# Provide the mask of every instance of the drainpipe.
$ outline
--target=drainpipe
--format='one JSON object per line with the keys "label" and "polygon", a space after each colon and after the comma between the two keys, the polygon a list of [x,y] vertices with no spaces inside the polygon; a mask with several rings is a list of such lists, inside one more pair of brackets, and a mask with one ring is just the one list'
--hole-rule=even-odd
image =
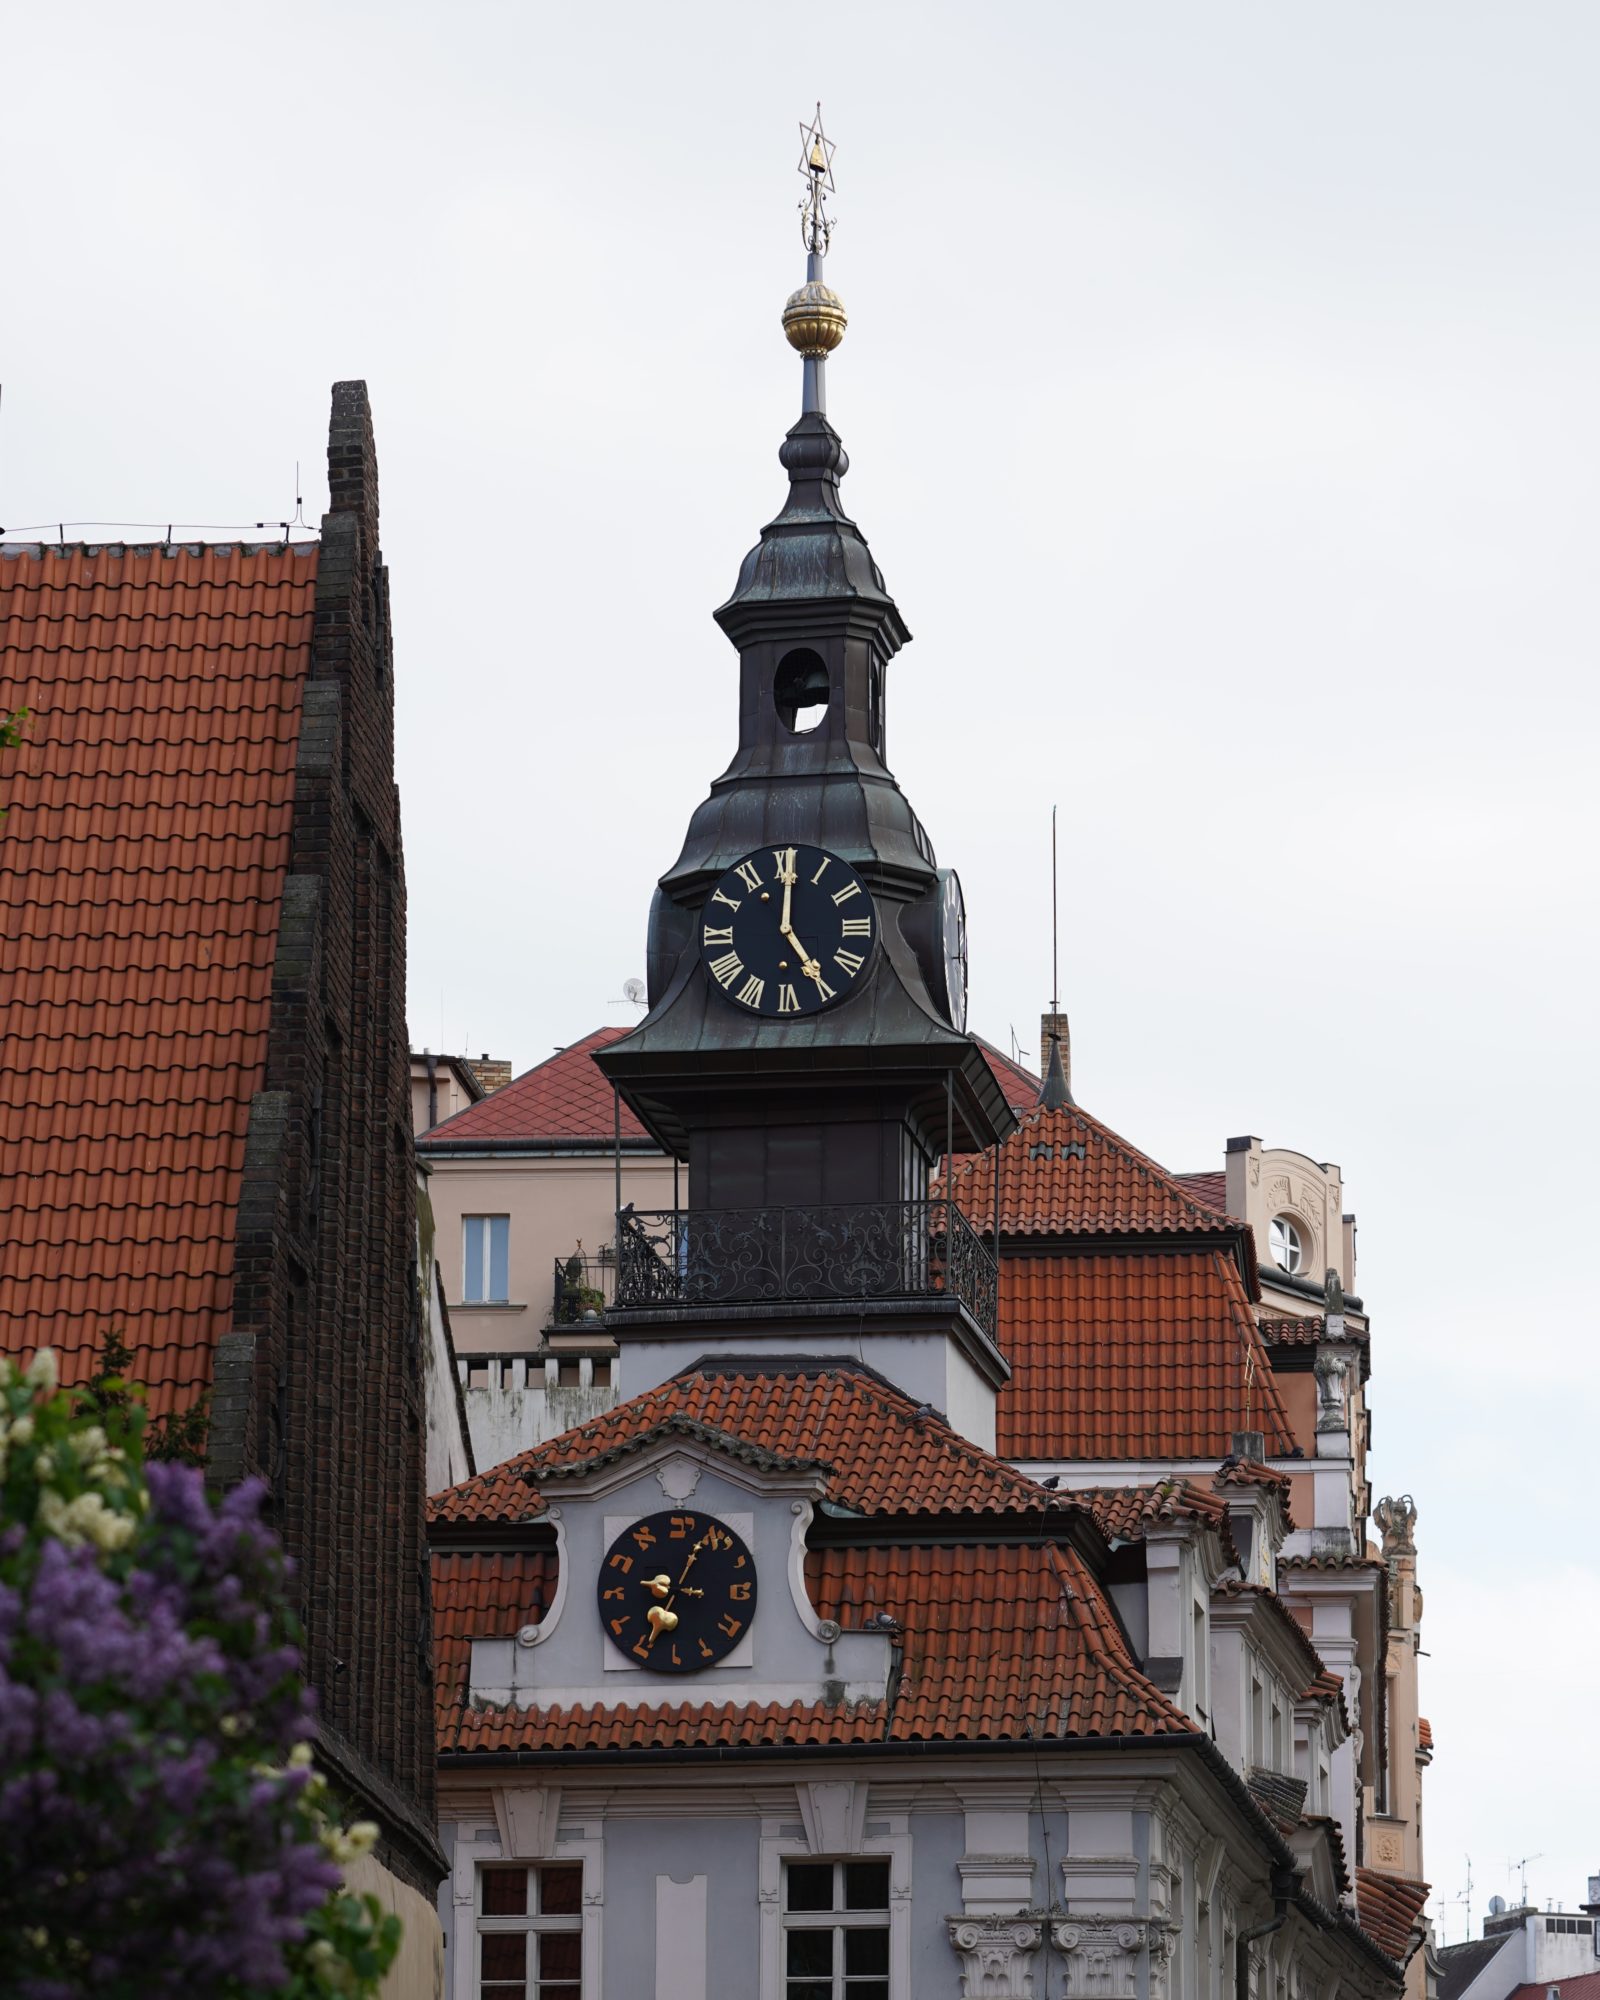
{"label": "drainpipe", "polygon": [[1249,2000],[1249,1948],[1252,1943],[1279,1930],[1286,1923],[1289,1903],[1295,1892],[1297,1877],[1293,1871],[1277,1868],[1272,1871],[1271,1886],[1275,1915],[1269,1920],[1237,1934],[1235,1945],[1235,2000]]}

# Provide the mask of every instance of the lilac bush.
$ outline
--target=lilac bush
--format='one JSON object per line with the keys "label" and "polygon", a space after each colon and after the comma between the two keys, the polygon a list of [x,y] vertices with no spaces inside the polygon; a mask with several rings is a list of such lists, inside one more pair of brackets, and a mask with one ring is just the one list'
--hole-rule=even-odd
{"label": "lilac bush", "polygon": [[264,1999],[370,1994],[398,1946],[398,1922],[343,1890],[342,1864],[371,1848],[375,1826],[340,1827],[310,1747],[315,1728],[288,1607],[289,1566],[276,1537],[261,1521],[262,1487],[246,1482],[213,1507],[196,1468],[140,1460],[141,1407],[81,1412],[56,1388],[53,1357],[44,1350],[22,1374],[0,1357],[0,1929],[4,1990],[24,2000]]}

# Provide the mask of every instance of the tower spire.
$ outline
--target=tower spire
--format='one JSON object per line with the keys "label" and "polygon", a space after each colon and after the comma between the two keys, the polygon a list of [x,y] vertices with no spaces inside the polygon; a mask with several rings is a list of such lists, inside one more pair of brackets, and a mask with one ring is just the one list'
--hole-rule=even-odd
{"label": "tower spire", "polygon": [[806,282],[788,298],[781,318],[787,339],[802,356],[804,365],[802,414],[825,414],[825,356],[841,343],[848,322],[841,299],[821,281],[834,223],[826,208],[827,197],[835,191],[832,164],[835,146],[825,135],[819,101],[813,121],[800,124],[801,150],[798,168],[807,190],[799,205],[807,263]]}

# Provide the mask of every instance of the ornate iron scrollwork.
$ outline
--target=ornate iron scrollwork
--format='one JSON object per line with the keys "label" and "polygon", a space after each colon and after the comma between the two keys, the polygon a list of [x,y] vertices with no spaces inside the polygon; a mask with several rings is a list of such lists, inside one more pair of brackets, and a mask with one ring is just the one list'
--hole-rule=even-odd
{"label": "ornate iron scrollwork", "polygon": [[625,1210],[619,1218],[619,1258],[615,1304],[622,1308],[670,1304],[697,1305],[954,1296],[992,1339],[997,1323],[998,1276],[994,1257],[956,1206],[943,1199],[907,1202],[677,1211]]}

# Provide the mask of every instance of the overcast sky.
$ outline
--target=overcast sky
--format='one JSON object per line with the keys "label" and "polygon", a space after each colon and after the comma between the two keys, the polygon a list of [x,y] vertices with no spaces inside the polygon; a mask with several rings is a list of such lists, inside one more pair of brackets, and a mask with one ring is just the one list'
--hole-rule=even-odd
{"label": "overcast sky", "polygon": [[[1359,1286],[1374,1316],[1376,1490],[1415,1493],[1437,1758],[1427,1782],[1427,1865],[1441,1900],[1476,1875],[1475,1919],[1525,1853],[1530,1893],[1575,1903],[1600,1859],[1597,1837],[1594,1208],[1596,546],[1600,531],[1600,11],[1580,0],[921,5],[419,6],[78,5],[9,12],[0,79],[5,255],[0,277],[0,521],[250,522],[291,512],[297,459],[309,518],[323,507],[328,384],[363,375],[375,402],[395,624],[415,1042],[530,1062],[626,1010],[652,886],[735,739],[735,656],[709,619],[784,486],[774,455],[800,394],[777,314],[800,277],[796,124],[820,94],[838,151],[832,282],[851,313],[829,400],[854,462],[845,493],[916,636],[889,681],[890,759],[969,902],[974,1027],[1032,1051],[1049,987],[1048,808],[1061,807],[1062,981],[1082,1102],[1175,1169],[1220,1165],[1225,1136],[1248,1131],[1340,1164],[1361,1225]],[[1462,1906],[1435,1903],[1447,1939],[1463,1935]]]}

